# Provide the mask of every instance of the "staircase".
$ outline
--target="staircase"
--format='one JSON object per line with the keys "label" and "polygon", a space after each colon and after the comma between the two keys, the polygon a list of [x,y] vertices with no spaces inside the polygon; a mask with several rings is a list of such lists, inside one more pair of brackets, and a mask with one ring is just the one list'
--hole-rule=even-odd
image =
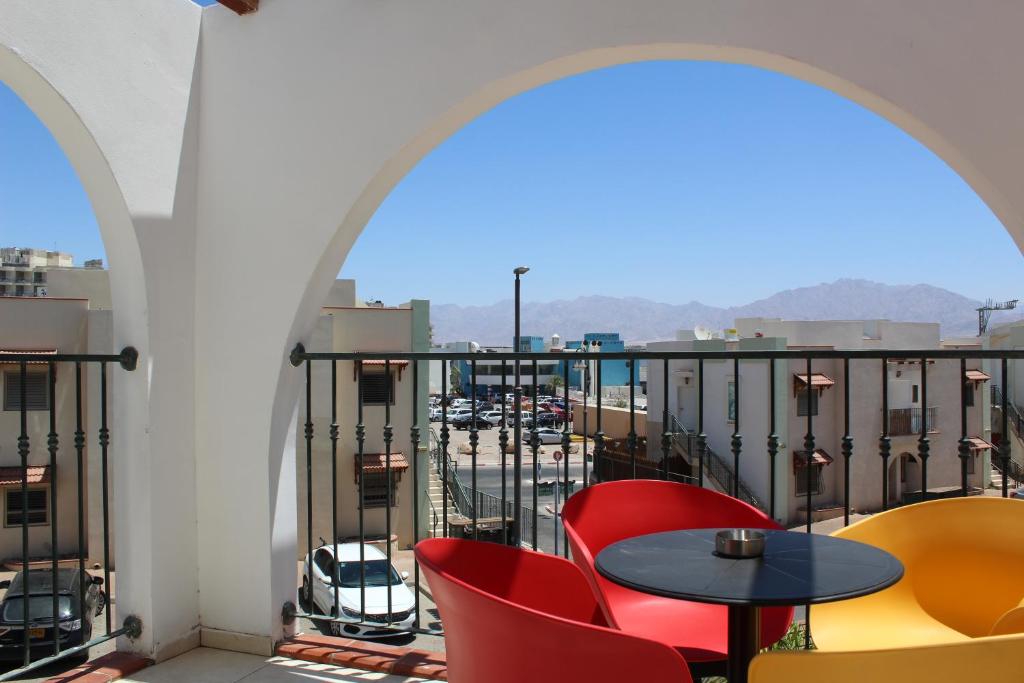
{"label": "staircase", "polygon": [[[1024,456],[1024,411],[1008,400],[1006,420],[1009,427],[1008,433],[999,435],[1001,443],[1010,443],[1010,459],[1007,465],[1007,472],[1003,472],[1003,465],[1001,457],[993,454],[992,461],[992,472],[990,486],[1001,489],[1004,477],[1009,477],[1009,488],[1014,488],[1024,483],[1024,464],[1022,460]],[[991,421],[994,435],[1002,423],[1002,403],[1003,397],[999,387],[994,384],[991,388]]]}
{"label": "staircase", "polygon": [[[428,527],[428,532],[431,537],[444,537],[444,525],[445,491],[442,474],[443,458],[439,440],[435,431],[431,427],[429,444],[430,460],[428,490],[428,495],[431,511]],[[459,514],[454,502],[454,498],[450,493],[447,497],[447,516],[450,520]]]}
{"label": "staircase", "polygon": [[[734,477],[734,472],[731,466],[709,446],[705,445],[704,467],[705,481],[710,483],[712,488],[731,496]],[[679,423],[675,416],[669,414],[669,430],[672,435],[672,442],[674,450],[685,458],[694,471],[698,468],[700,459],[697,446],[697,438],[695,434]],[[754,494],[741,477],[736,497],[765,512],[765,506]]]}

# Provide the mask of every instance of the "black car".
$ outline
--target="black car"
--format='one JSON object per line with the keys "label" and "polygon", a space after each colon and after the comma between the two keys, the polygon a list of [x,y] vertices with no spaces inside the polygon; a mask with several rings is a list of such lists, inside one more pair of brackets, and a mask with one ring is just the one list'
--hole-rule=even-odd
{"label": "black car", "polygon": [[[473,422],[473,418],[472,414],[465,414],[456,417],[451,420],[450,423],[455,429],[462,430],[469,429]],[[488,430],[492,427],[491,423],[479,415],[476,417],[476,429]]]}
{"label": "black car", "polygon": [[[101,588],[104,580],[73,568],[59,568],[57,572],[58,620],[57,631],[61,651],[83,644],[92,638],[94,617],[102,613],[107,598]],[[52,655],[54,651],[53,596],[54,589],[53,573],[50,569],[35,569],[28,572],[28,593],[30,658],[34,660]],[[19,571],[12,580],[0,582],[0,588],[7,589],[0,606],[0,661],[19,661],[23,658],[25,574]],[[79,654],[81,660],[88,659],[88,650]],[[82,599],[84,590],[84,614]]]}
{"label": "black car", "polygon": [[539,427],[549,427],[556,426],[561,424],[561,420],[560,416],[552,412],[541,412],[537,414],[537,423]]}

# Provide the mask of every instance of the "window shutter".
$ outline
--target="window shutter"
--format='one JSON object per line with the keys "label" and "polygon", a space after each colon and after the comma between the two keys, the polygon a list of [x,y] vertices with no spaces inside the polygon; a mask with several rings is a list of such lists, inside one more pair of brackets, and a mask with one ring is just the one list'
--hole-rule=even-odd
{"label": "window shutter", "polygon": [[[49,377],[47,372],[29,371],[26,376],[25,396],[27,410],[49,410]],[[8,411],[21,411],[21,374],[20,370],[4,372],[4,409]]]}

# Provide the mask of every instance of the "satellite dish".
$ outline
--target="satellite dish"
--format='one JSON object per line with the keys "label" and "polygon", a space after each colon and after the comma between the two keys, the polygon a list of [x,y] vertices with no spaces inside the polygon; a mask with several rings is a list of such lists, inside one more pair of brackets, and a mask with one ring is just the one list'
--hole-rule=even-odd
{"label": "satellite dish", "polygon": [[694,328],[694,335],[697,340],[709,340],[713,338],[713,331],[709,328],[703,325],[699,324]]}

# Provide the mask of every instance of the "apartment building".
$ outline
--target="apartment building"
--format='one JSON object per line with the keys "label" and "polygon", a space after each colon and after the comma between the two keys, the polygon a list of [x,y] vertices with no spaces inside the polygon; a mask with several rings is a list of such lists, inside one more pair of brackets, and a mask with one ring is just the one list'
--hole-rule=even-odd
{"label": "apartment building", "polygon": [[73,295],[66,290],[69,284],[74,285],[83,281],[77,278],[70,282],[62,277],[55,292],[51,286],[51,272],[66,269],[97,271],[104,274],[89,279],[90,282],[106,279],[102,259],[85,261],[84,268],[74,268],[72,254],[63,252],[29,248],[5,247],[0,249],[0,296],[22,296],[26,297],[57,296],[61,297]]}
{"label": "apartment building", "polygon": [[[386,532],[387,504],[390,490],[392,529],[398,547],[405,548],[413,545],[416,520],[421,520],[420,538],[425,536],[429,509],[427,455],[429,434],[426,427],[429,370],[426,363],[419,363],[418,393],[413,394],[413,366],[408,361],[394,360],[386,369],[383,362],[364,361],[361,375],[352,361],[338,361],[336,402],[338,419],[337,476],[338,517],[332,520],[332,445],[329,437],[331,421],[331,362],[313,362],[311,380],[314,432],[312,450],[313,542],[331,539],[336,521],[340,540],[359,533],[359,487],[362,480],[364,496],[363,523],[368,536],[382,535]],[[415,300],[398,306],[368,305],[357,300],[354,280],[339,280],[333,285],[306,350],[320,352],[388,352],[429,350],[429,301]],[[307,502],[305,429],[306,405],[304,396],[300,403],[295,431],[297,500],[300,558],[306,554],[306,506]],[[420,453],[412,453],[410,439],[414,401],[422,424]],[[384,429],[388,402],[392,429],[391,476],[387,478]],[[357,456],[356,426],[359,419],[358,395],[361,389],[363,399],[362,422],[365,427],[362,463]],[[421,511],[417,516],[413,507],[413,466],[418,466]]]}
{"label": "apartment building", "polygon": [[[1018,477],[1024,476],[1024,406],[1024,362],[1013,359],[1007,359],[1006,383],[1003,382],[1001,362],[996,361],[990,362],[988,371],[992,378],[991,384],[993,442],[999,444],[1005,436],[1011,443],[1011,468],[1014,482],[1019,481]],[[1024,320],[995,327],[986,334],[983,343],[988,349],[1024,349]],[[1002,405],[1005,395],[1007,407],[1007,433],[1002,435]]]}
{"label": "apartment building", "polygon": [[[809,377],[804,360],[776,360],[776,383],[771,388],[769,360],[740,362],[738,377],[731,361],[704,361],[703,426],[710,447],[731,465],[733,432],[741,434],[740,480],[762,501],[769,501],[772,471],[766,445],[770,429],[770,392],[775,392],[776,428],[781,443],[775,463],[776,517],[783,523],[799,523],[806,519],[807,459],[803,446],[809,412],[812,418],[815,441],[812,470],[813,519],[842,515],[844,477],[841,447],[844,432],[844,374],[841,360],[815,360]],[[960,490],[961,464],[958,455],[961,393],[966,404],[968,432],[972,447],[968,465],[969,485],[979,490],[988,484],[991,443],[988,383],[991,377],[980,362],[970,364],[961,378],[959,361],[934,360],[927,363],[927,404],[920,361],[887,361],[884,370],[888,386],[886,414],[882,410],[882,361],[857,359],[850,361],[850,433],[852,443],[850,504],[857,511],[875,511],[883,507],[882,464],[878,446],[886,419],[891,443],[885,501],[887,505],[921,498],[921,473],[917,447],[922,425],[928,425],[928,496],[938,496]],[[925,349],[941,347],[938,324],[883,321],[789,321],[765,318],[737,319],[737,338],[697,340],[691,331],[681,331],[678,341],[650,343],[650,351]],[[698,369],[695,359],[669,362],[668,411],[685,429],[697,429]],[[648,369],[648,433],[662,432],[664,369],[656,364]],[[660,451],[648,455],[659,460]]]}
{"label": "apartment building", "polygon": [[[0,531],[0,560],[9,561],[22,558],[21,519],[22,512],[21,457],[18,448],[22,399],[21,365],[3,361],[6,354],[29,351],[46,355],[60,353],[110,353],[112,346],[112,313],[108,310],[93,310],[86,298],[7,297],[0,299],[0,375],[3,401],[0,417],[0,494],[2,498],[2,527]],[[78,553],[78,464],[74,441],[76,422],[75,368],[73,363],[56,363],[56,392],[50,390],[49,364],[43,362],[28,364],[24,386],[28,443],[28,516],[30,521],[29,558],[48,556],[52,552],[51,525],[58,525],[57,553],[64,556]],[[83,372],[83,422],[85,442],[82,473],[85,485],[86,547],[90,563],[102,560],[102,472],[98,444],[100,405],[96,399],[99,376],[96,366],[87,366]],[[55,409],[58,444],[56,469],[52,467],[47,446],[51,405]],[[108,467],[108,482],[113,492],[113,470]],[[117,442],[111,443],[111,458],[117,454]],[[52,498],[51,483],[56,481],[57,498]],[[113,535],[110,549],[113,558]]]}

